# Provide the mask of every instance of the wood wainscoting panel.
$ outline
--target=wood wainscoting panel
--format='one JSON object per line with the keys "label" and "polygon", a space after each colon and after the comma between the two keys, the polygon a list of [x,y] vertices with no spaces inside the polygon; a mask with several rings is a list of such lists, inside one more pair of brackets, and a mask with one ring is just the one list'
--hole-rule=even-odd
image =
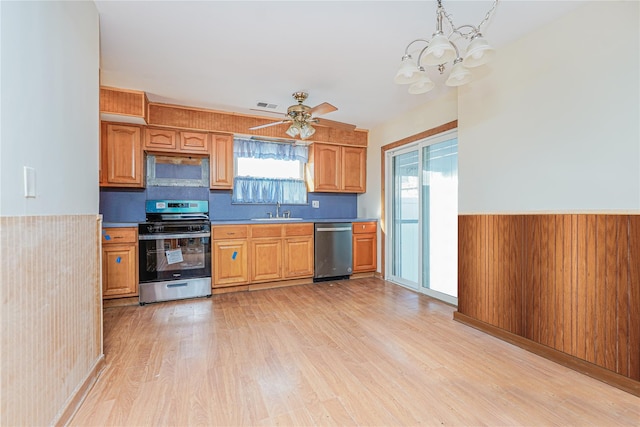
{"label": "wood wainscoting panel", "polygon": [[629,229],[629,275],[628,279],[629,299],[629,339],[628,343],[629,353],[629,377],[640,380],[640,261],[640,215],[630,216]]}
{"label": "wood wainscoting panel", "polygon": [[0,251],[3,255],[0,277],[0,323],[2,327],[0,338],[1,357],[0,362],[2,399],[0,405],[0,426],[66,424],[102,367],[102,298],[100,286],[100,237],[101,223],[97,215],[65,215],[61,216],[36,216],[0,217]]}
{"label": "wood wainscoting panel", "polygon": [[640,215],[570,214],[542,215],[459,215],[459,313],[635,380],[640,381]]}

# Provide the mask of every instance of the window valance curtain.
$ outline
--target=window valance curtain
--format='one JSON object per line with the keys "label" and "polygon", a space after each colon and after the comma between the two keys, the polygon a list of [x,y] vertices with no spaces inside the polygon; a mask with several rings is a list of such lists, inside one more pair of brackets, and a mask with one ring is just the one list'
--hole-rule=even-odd
{"label": "window valance curtain", "polygon": [[286,204],[307,204],[307,195],[306,186],[303,180],[244,177],[236,177],[234,181],[233,203],[255,203],[274,204],[278,202]]}
{"label": "window valance curtain", "polygon": [[293,144],[277,143],[248,139],[238,138],[234,138],[234,156],[242,158],[276,159],[277,160],[297,160],[303,163],[308,162],[308,150],[306,146],[294,146]]}

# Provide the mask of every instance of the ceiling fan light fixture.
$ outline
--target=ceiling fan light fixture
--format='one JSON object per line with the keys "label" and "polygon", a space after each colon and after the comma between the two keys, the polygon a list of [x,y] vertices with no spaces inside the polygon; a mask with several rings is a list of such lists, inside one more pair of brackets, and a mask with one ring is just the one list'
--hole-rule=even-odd
{"label": "ceiling fan light fixture", "polygon": [[295,123],[292,123],[285,133],[291,137],[294,138],[300,134],[300,130],[297,123],[293,122]]}
{"label": "ceiling fan light fixture", "polygon": [[307,123],[303,123],[300,127],[300,138],[304,140],[310,137],[315,133],[315,129],[310,125]]}

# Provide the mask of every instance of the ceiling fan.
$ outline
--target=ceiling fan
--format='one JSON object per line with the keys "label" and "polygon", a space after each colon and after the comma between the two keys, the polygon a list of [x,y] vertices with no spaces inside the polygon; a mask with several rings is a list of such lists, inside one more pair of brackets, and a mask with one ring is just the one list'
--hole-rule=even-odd
{"label": "ceiling fan", "polygon": [[315,129],[310,125],[312,124],[346,130],[354,130],[357,126],[349,124],[315,117],[317,115],[323,115],[337,110],[336,107],[326,102],[324,102],[314,107],[310,107],[303,104],[308,96],[308,93],[301,91],[291,94],[298,103],[288,107],[285,119],[249,128],[251,130],[255,130],[287,123],[291,124],[286,132],[290,137],[294,138],[298,136],[303,140],[309,138],[315,133]]}

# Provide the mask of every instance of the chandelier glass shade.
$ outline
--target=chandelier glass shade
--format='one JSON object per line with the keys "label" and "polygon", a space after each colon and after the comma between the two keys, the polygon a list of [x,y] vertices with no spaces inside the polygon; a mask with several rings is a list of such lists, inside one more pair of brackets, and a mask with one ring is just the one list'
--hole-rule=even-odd
{"label": "chandelier glass shade", "polygon": [[[445,82],[447,86],[456,87],[469,83],[472,79],[472,72],[468,69],[483,65],[491,60],[495,52],[480,31],[481,26],[487,22],[493,14],[499,0],[494,0],[493,5],[479,25],[475,26],[468,24],[456,27],[453,22],[451,17],[442,6],[442,0],[437,0],[436,21],[436,30],[430,39],[416,39],[409,43],[402,58],[400,67],[394,79],[397,84],[409,85],[409,94],[422,94],[431,90],[436,86],[428,76],[425,67],[430,66],[436,66],[441,74],[445,73],[446,63],[453,63],[450,74]],[[411,47],[419,43],[423,45],[415,61],[410,52]],[[457,43],[461,41],[468,42],[464,56],[461,56]],[[448,25],[448,36],[443,30],[443,24],[445,20]]]}

